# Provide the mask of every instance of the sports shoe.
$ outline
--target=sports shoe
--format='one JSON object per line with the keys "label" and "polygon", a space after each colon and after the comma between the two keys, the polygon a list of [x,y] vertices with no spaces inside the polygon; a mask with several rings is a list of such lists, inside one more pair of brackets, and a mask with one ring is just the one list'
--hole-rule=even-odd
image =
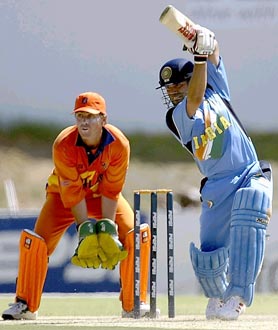
{"label": "sports shoe", "polygon": [[218,318],[224,320],[237,320],[240,314],[244,313],[246,306],[242,300],[239,296],[233,296],[235,297],[231,297],[227,302],[223,304],[223,306],[219,309]]}
{"label": "sports shoe", "polygon": [[[140,318],[145,317],[150,317],[150,305],[145,303],[141,302],[140,307]],[[129,312],[122,310],[122,318],[134,318],[134,312],[133,310]],[[156,309],[156,317],[158,318],[160,315],[160,310],[158,309]]]}
{"label": "sports shoe", "polygon": [[212,320],[218,318],[219,312],[223,305],[223,301],[219,298],[209,298],[209,299],[206,310],[206,317],[208,320]]}
{"label": "sports shoe", "polygon": [[9,304],[10,308],[9,308],[3,312],[2,317],[5,320],[18,320],[22,319],[29,320],[36,320],[38,312],[30,312],[26,303],[21,302],[17,302],[15,303],[11,303]]}

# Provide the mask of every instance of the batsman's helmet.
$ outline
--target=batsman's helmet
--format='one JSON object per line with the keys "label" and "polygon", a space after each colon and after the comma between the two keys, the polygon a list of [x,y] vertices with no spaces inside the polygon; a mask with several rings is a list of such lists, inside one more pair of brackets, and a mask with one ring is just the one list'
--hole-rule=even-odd
{"label": "batsman's helmet", "polygon": [[159,84],[160,86],[156,88],[158,89],[168,84],[172,84],[172,83],[176,84],[190,79],[192,75],[193,69],[194,66],[192,62],[187,60],[183,58],[178,58],[167,61],[161,68],[159,74]]}
{"label": "batsman's helmet", "polygon": [[[173,92],[171,97],[166,90],[166,86],[172,84],[178,84],[185,81],[189,81],[192,75],[194,66],[193,63],[183,58],[177,58],[167,61],[161,68],[159,74],[159,84],[160,86],[156,89],[161,89],[163,102],[166,106],[167,109],[169,109],[176,105],[177,105],[173,97]],[[175,93],[176,100],[185,97],[180,93]]]}

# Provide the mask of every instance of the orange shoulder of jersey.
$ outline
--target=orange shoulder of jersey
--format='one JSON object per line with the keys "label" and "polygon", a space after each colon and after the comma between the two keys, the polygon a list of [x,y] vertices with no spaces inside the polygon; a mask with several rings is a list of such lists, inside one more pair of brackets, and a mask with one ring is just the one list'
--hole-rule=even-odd
{"label": "orange shoulder of jersey", "polygon": [[105,127],[115,139],[115,148],[119,148],[121,150],[119,151],[124,151],[128,156],[129,159],[130,153],[130,146],[129,141],[122,131],[116,127],[110,124],[106,124]]}
{"label": "orange shoulder of jersey", "polygon": [[48,179],[47,191],[50,192],[60,193],[63,202],[65,207],[71,207],[79,202],[85,197],[86,193],[82,187],[82,182],[76,165],[77,163],[78,153],[76,145],[78,134],[78,130],[76,126],[70,126],[61,131],[54,141],[52,149],[52,156],[54,163],[54,168]]}
{"label": "orange shoulder of jersey", "polygon": [[76,125],[71,126],[67,127],[60,132],[56,138],[53,144],[53,148],[58,148],[65,145],[68,147],[69,146],[75,146],[77,141],[78,135],[78,130]]}
{"label": "orange shoulder of jersey", "polygon": [[107,154],[108,152],[109,156],[104,154],[104,160],[106,156],[109,160],[109,165],[104,173],[101,181],[99,187],[99,192],[103,195],[109,198],[113,199],[117,199],[124,186],[127,170],[129,165],[130,151],[130,146],[129,141],[125,135],[116,127],[108,124],[105,127],[115,139],[108,147]]}

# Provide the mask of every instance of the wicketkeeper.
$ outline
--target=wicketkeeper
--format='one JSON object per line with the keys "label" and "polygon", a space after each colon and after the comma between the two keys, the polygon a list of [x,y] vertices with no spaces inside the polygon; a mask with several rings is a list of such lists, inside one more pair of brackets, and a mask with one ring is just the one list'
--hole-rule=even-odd
{"label": "wicketkeeper", "polygon": [[[120,263],[120,282],[121,286],[120,299],[122,303],[122,317],[133,317],[134,295],[133,283],[134,269],[134,241],[133,236],[134,218],[132,209],[122,194],[124,184],[129,163],[130,149],[129,141],[119,129],[107,123],[106,105],[103,97],[96,92],[86,92],[79,95],[76,99],[73,112],[76,120],[76,125],[65,128],[57,137],[53,145],[53,155],[54,169],[48,179],[45,202],[35,224],[34,231],[24,229],[21,235],[19,247],[20,253],[15,302],[2,314],[2,319],[36,319],[48,267],[48,260],[68,227],[75,223],[78,231],[79,241],[71,260],[74,265],[86,268],[100,268],[112,270]],[[150,230],[148,224],[141,224],[141,316],[147,315],[150,308],[146,301],[147,294],[150,240]]]}
{"label": "wicketkeeper", "polygon": [[[235,320],[253,302],[256,280],[260,272],[264,257],[266,232],[272,210],[272,181],[270,164],[265,161],[259,161],[253,144],[232,109],[227,78],[222,58],[219,54],[219,46],[212,31],[199,25],[191,26],[187,33],[190,22],[176,32],[182,32],[185,48],[194,62],[181,58],[172,59],[163,64],[159,73],[159,83],[167,109],[166,122],[169,129],[185,149],[190,152],[198,168],[204,177],[201,184],[200,249],[191,242],[190,255],[195,274],[204,292],[205,296],[209,298],[206,313],[207,319]],[[165,25],[170,25],[171,30],[187,19],[178,14],[178,21],[168,15]],[[193,32],[196,33],[196,38],[192,38]],[[171,23],[172,18],[176,21]]]}

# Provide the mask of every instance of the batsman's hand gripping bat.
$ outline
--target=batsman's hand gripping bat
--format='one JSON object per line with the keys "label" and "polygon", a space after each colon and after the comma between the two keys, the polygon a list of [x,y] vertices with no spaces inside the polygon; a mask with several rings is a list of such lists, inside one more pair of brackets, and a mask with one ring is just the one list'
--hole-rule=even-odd
{"label": "batsman's hand gripping bat", "polygon": [[215,48],[215,37],[214,33],[206,28],[196,24],[192,21],[186,16],[171,5],[168,5],[164,10],[159,18],[160,22],[177,35],[183,40],[185,46],[183,50],[188,50],[190,53],[203,56],[211,55]]}
{"label": "batsman's hand gripping bat", "polygon": [[164,10],[160,16],[159,21],[163,24],[170,30],[180,37],[183,41],[185,45],[188,49],[193,49],[194,45],[197,38],[197,32],[195,28],[196,24],[193,22],[186,16],[174,7],[172,5],[168,5]]}

